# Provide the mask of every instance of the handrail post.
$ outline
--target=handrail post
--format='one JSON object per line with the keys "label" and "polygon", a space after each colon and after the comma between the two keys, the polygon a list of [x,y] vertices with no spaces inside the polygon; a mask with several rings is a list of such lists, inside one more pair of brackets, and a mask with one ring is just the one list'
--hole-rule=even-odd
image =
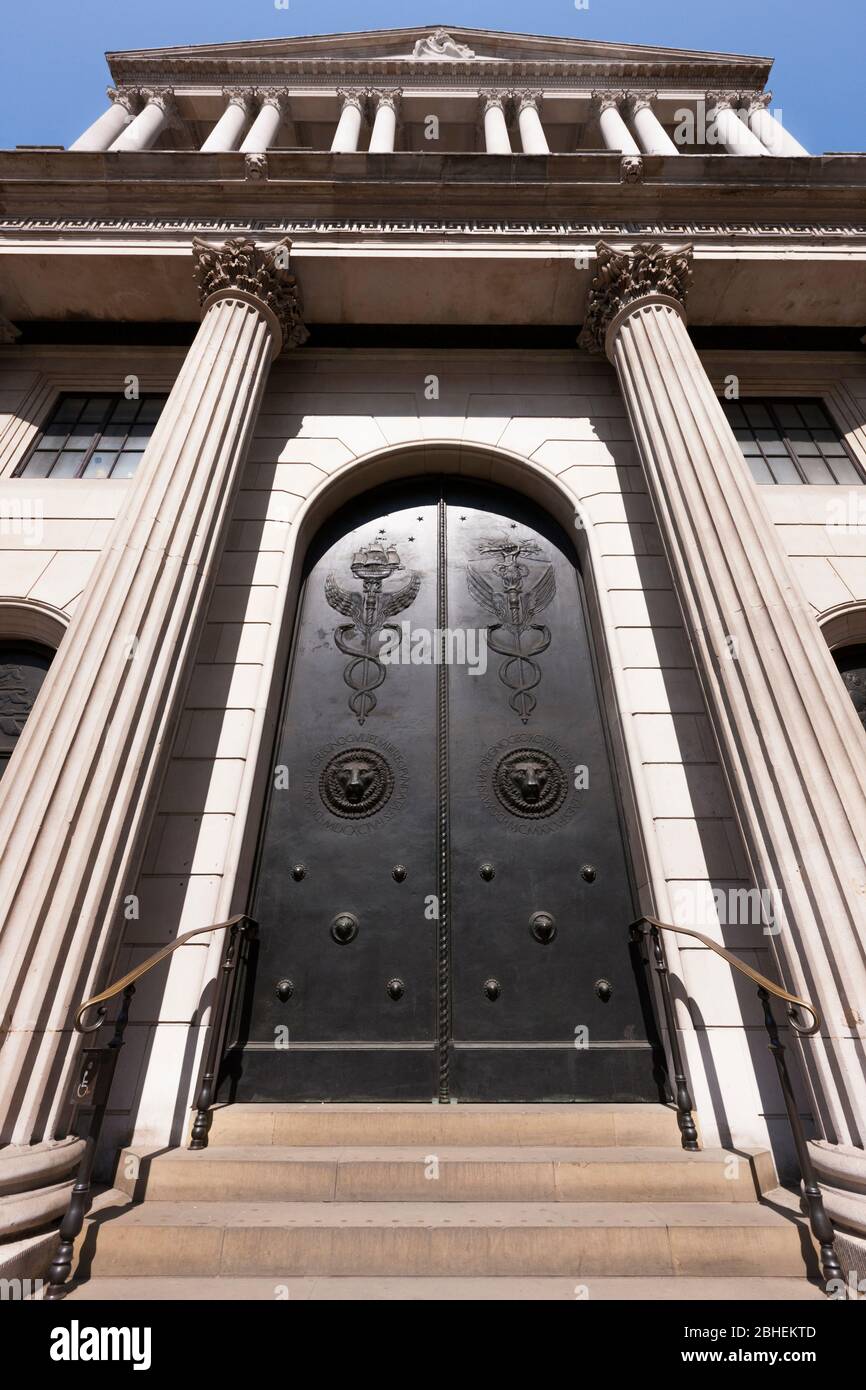
{"label": "handrail post", "polygon": [[[660,991],[668,1034],[674,1077],[674,1090],[678,1124],[683,1150],[698,1151],[699,1147],[697,1131],[693,1113],[694,1107],[685,1072],[675,1014],[666,955],[660,932],[653,924],[647,929],[652,945],[655,970],[659,978]],[[639,923],[632,926],[633,934],[639,937],[644,934]]]}
{"label": "handrail post", "polygon": [[775,1062],[801,1173],[802,1185],[811,1231],[820,1249],[820,1263],[826,1288],[834,1280],[842,1281],[842,1271],[835,1249],[835,1231],[826,1211],[811,1159],[788,1070],[785,1051],[772,1010],[768,991],[761,986],[757,992],[762,1006],[765,1026],[769,1039],[768,1046]]}
{"label": "handrail post", "polygon": [[92,1096],[93,1108],[87,1138],[68,1205],[59,1229],[59,1243],[49,1271],[45,1300],[56,1301],[63,1299],[68,1291],[75,1242],[81,1232],[91,1201],[92,1177],[111,1086],[128,1021],[130,1004],[136,987],[131,984],[124,988],[112,1036],[105,1048],[85,1049],[72,1099],[78,1103]]}
{"label": "handrail post", "polygon": [[228,1019],[229,1007],[233,994],[231,987],[243,940],[254,936],[257,924],[247,917],[230,925],[224,956],[217,981],[212,1022],[205,1065],[196,1101],[196,1114],[188,1147],[192,1150],[201,1150],[207,1147],[219,1070],[221,1064],[224,1038]]}

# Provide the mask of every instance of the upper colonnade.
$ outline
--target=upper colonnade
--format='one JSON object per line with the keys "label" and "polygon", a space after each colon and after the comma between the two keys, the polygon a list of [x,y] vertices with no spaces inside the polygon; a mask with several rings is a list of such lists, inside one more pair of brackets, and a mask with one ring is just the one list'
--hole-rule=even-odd
{"label": "upper colonnade", "polygon": [[[506,35],[391,30],[390,45],[405,43],[407,52],[380,53],[387,45],[380,35],[341,35],[108,55],[115,86],[109,88],[110,105],[69,148],[78,151],[194,150],[254,154],[277,148],[383,153],[397,150],[533,154],[618,151],[624,155],[708,154],[804,156],[809,152],[789,133],[765,86],[770,60]],[[477,51],[461,40],[467,36],[480,46]]]}

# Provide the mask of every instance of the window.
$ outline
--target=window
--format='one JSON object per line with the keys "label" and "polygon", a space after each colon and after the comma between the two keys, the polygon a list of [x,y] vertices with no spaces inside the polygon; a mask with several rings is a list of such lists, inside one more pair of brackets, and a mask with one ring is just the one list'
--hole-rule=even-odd
{"label": "window", "polygon": [[837,667],[854,704],[857,714],[866,729],[866,643],[858,643],[835,649],[833,654]]}
{"label": "window", "polygon": [[92,396],[65,394],[58,399],[50,418],[22,463],[16,470],[15,476],[63,478],[128,479],[134,475],[166,400],[166,395],[147,395],[135,400],[127,400],[124,396],[103,394]]}
{"label": "window", "polygon": [[746,398],[739,401],[720,401],[756,482],[763,484],[862,484],[865,478],[846,448],[836,428],[819,399],[774,398],[770,399]]}
{"label": "window", "polygon": [[53,650],[39,644],[20,641],[0,641],[0,776],[4,772],[46,675],[54,654]]}

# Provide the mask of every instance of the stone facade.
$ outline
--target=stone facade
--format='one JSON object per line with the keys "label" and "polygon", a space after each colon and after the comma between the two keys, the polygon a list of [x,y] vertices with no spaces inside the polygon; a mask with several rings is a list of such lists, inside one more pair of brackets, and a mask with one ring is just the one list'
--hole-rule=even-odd
{"label": "stone facade", "polygon": [[[861,165],[854,156],[812,158],[769,110],[761,61],[482,33],[404,32],[112,55],[111,107],[66,151],[0,153],[0,312],[13,327],[0,344],[0,639],[22,634],[60,648],[0,791],[0,951],[8,1038],[0,1055],[3,1140],[28,1175],[8,1204],[14,1233],[55,1215],[67,1186],[44,1158],[67,1133],[74,1004],[181,933],[244,909],[305,546],[338,504],[383,480],[440,470],[495,480],[540,500],[576,538],[586,589],[642,909],[687,926],[685,903],[710,904],[698,926],[750,965],[821,1005],[823,1033],[802,1044],[801,1110],[812,1131],[830,1209],[858,1245],[866,1231],[866,1078],[861,1067],[866,991],[866,741],[829,649],[866,640],[866,486],[756,486],[715,395],[821,400],[853,461],[866,474],[866,364],[856,331],[866,272]],[[680,1031],[704,1141],[772,1148],[783,1175],[792,1162],[784,1111],[752,987],[700,943],[669,941]],[[142,981],[111,1103],[109,1139],[156,1145],[182,1140],[201,1064],[220,943],[202,937]],[[134,481],[15,477],[60,392],[121,392],[129,376],[169,399]],[[741,891],[773,894],[779,927],[718,917],[718,903]],[[122,643],[132,632],[140,654],[130,663]]]}

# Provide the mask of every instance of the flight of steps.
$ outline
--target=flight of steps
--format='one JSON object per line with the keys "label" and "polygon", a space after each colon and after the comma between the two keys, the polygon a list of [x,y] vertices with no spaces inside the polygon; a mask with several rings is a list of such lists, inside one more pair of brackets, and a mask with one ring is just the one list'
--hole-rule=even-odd
{"label": "flight of steps", "polygon": [[81,1258],[73,1298],[291,1298],[338,1299],[819,1298],[813,1247],[794,1197],[776,1184],[768,1153],[683,1152],[673,1110],[654,1105],[301,1105],[233,1105],[216,1110],[207,1151],[122,1152],[114,1190],[101,1197],[78,1244]]}

